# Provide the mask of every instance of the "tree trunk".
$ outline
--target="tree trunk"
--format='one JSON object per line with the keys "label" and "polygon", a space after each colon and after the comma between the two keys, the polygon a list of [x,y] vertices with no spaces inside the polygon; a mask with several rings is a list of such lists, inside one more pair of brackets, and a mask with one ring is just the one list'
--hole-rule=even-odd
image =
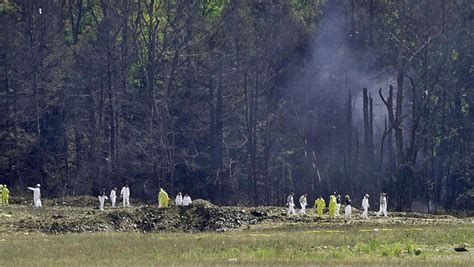
{"label": "tree trunk", "polygon": [[346,175],[346,179],[349,183],[350,184],[353,177],[352,178],[353,172],[353,167],[352,136],[352,94],[350,90],[349,89],[347,104],[347,110],[346,125],[347,129],[346,150],[347,168]]}
{"label": "tree trunk", "polygon": [[305,81],[304,118],[303,116],[304,122],[304,130],[303,128],[304,134],[304,163],[303,192],[306,193],[308,192],[307,183],[311,184],[312,179],[311,178],[311,159],[312,153],[310,152],[312,148],[310,144],[311,137],[310,126],[310,109],[309,100],[310,96],[309,79],[309,72],[310,67],[306,65],[308,60],[304,59]]}
{"label": "tree trunk", "polygon": [[373,25],[374,23],[375,4],[374,1],[376,0],[369,0],[369,9],[368,30],[368,45],[369,49],[373,47],[374,43]]}
{"label": "tree trunk", "polygon": [[371,139],[370,128],[369,99],[368,97],[367,88],[363,88],[363,109],[364,131],[364,166],[365,172],[371,171],[370,170],[370,137]]}
{"label": "tree trunk", "polygon": [[404,46],[403,42],[404,36],[404,32],[402,32],[399,41],[397,64],[397,87],[396,104],[394,126],[395,133],[396,151],[397,166],[400,168],[405,164],[405,161],[403,145],[403,101],[404,79]]}
{"label": "tree trunk", "polygon": [[370,94],[369,95],[369,172],[372,173],[374,168],[374,143],[373,139],[374,133],[373,122],[374,118],[373,111],[373,100]]}
{"label": "tree trunk", "polygon": [[218,185],[218,192],[212,192],[213,198],[219,196],[219,200],[222,204],[224,200],[223,191],[223,185],[225,184],[222,180],[225,175],[221,173],[223,170],[223,124],[222,120],[223,116],[223,101],[222,88],[223,70],[222,61],[218,59],[218,77],[216,91],[214,96],[214,86],[211,78],[211,83],[209,87],[210,111],[210,132],[211,154],[211,173]]}
{"label": "tree trunk", "polygon": [[255,74],[255,86],[252,103],[252,114],[251,119],[252,117],[251,126],[252,137],[251,148],[251,159],[252,175],[254,198],[254,204],[257,205],[259,200],[258,195],[258,189],[257,184],[258,186],[257,162],[257,142],[258,138],[257,125],[258,115],[259,89],[260,85],[258,67]]}
{"label": "tree trunk", "polygon": [[[407,178],[406,175],[405,156],[403,144],[403,107],[404,73],[405,75],[404,66],[405,68],[404,59],[404,32],[404,28],[399,38],[398,50],[397,65],[397,92],[396,99],[395,122],[395,131],[396,153],[397,162],[398,170],[397,168],[398,194],[398,206],[397,208],[400,212],[403,208],[403,200],[406,196],[406,182]],[[405,26],[402,24],[403,28]]]}

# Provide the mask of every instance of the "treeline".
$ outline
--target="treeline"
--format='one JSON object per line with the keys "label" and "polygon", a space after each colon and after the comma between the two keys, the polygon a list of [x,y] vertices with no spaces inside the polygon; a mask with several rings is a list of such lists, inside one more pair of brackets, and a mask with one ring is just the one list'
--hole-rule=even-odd
{"label": "treeline", "polygon": [[[287,192],[308,193],[310,199],[336,191],[351,194],[356,201],[366,193],[388,192],[390,206],[409,210],[421,201],[433,209],[470,209],[474,207],[473,170],[472,13],[470,1],[424,0],[303,1],[153,0],[43,0],[7,0],[0,4],[1,23],[0,50],[1,122],[0,129],[0,182],[22,191],[26,185],[41,183],[45,196],[96,194],[102,189],[129,183],[133,196],[154,200],[161,185],[173,194],[181,191],[222,204],[283,204]],[[389,73],[394,78],[383,80],[380,91],[348,68],[375,78],[377,73]],[[326,25],[337,25],[340,36],[332,36]],[[327,20],[334,12],[341,15],[338,20]],[[348,44],[339,55],[340,43]]]}

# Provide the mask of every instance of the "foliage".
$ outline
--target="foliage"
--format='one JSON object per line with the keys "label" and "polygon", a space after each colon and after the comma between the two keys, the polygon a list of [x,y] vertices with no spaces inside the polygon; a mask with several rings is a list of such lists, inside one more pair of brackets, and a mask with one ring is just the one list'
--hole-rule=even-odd
{"label": "foliage", "polygon": [[[375,0],[353,1],[230,1],[226,0],[178,1],[47,1],[13,0],[1,4],[0,105],[0,181],[22,191],[28,185],[41,183],[47,196],[75,194],[96,194],[102,189],[129,183],[134,194],[146,199],[154,199],[160,185],[173,194],[182,191],[223,204],[284,204],[287,192],[308,193],[310,199],[337,191],[351,194],[358,203],[365,193],[375,196],[383,190],[389,193],[389,207],[410,210],[414,201],[435,202],[435,210],[471,210],[473,206],[473,137],[472,42],[470,1],[389,1]],[[385,98],[390,84],[394,86],[394,122],[377,96],[379,85]],[[363,120],[363,87],[369,87],[369,97],[375,104],[375,113]]]}

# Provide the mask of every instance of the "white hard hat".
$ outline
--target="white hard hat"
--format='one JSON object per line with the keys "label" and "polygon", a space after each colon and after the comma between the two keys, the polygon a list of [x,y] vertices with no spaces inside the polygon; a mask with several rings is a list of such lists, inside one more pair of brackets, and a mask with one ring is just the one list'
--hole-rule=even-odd
{"label": "white hard hat", "polygon": [[40,184],[37,184],[36,187],[40,187]]}

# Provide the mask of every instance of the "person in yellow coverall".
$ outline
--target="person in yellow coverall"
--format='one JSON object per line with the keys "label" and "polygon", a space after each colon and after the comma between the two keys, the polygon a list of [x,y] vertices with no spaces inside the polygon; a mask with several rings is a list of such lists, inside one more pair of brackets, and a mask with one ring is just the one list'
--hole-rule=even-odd
{"label": "person in yellow coverall", "polygon": [[336,195],[334,194],[330,196],[329,203],[329,214],[330,218],[334,218],[335,216],[337,206]]}
{"label": "person in yellow coverall", "polygon": [[4,185],[2,191],[2,199],[3,205],[9,205],[9,188],[8,190],[7,185]]}
{"label": "person in yellow coverall", "polygon": [[325,202],[324,200],[320,195],[319,198],[318,197],[315,201],[314,207],[315,206],[317,214],[321,217],[323,213],[323,211],[325,207]]}
{"label": "person in yellow coverall", "polygon": [[162,188],[160,188],[160,191],[158,195],[159,208],[164,208],[168,207],[170,199],[166,191]]}

